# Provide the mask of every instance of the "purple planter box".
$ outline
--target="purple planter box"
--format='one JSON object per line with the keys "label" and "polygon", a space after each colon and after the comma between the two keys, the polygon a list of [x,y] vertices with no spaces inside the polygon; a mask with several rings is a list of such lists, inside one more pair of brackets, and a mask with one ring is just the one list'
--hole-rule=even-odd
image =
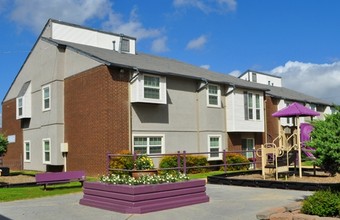
{"label": "purple planter box", "polygon": [[205,180],[191,180],[182,182],[162,184],[140,185],[135,186],[106,184],[98,182],[84,182],[84,195],[82,199],[80,199],[80,204],[103,209],[124,213],[136,213],[140,214],[150,212],[180,207],[190,205],[207,202],[209,201],[209,197],[206,195]]}

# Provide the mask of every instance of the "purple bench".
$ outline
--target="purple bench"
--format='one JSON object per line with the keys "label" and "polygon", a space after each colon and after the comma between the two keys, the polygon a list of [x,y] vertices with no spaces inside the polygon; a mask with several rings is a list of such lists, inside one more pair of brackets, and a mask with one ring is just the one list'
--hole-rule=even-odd
{"label": "purple bench", "polygon": [[82,187],[85,180],[85,172],[83,171],[68,171],[66,172],[52,172],[40,173],[35,175],[37,185],[44,185],[44,190],[46,190],[46,187],[47,185],[64,183],[75,182],[81,182]]}

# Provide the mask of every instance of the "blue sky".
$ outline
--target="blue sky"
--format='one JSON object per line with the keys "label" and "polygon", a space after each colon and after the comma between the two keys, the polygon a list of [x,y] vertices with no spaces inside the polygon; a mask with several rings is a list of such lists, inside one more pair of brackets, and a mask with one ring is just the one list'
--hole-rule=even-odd
{"label": "blue sky", "polygon": [[0,24],[1,28],[0,61],[1,72],[0,99],[2,100],[45,24],[49,18],[52,18],[93,28],[118,33],[123,33],[137,38],[137,51],[175,59],[218,72],[237,76],[247,70],[251,69],[277,75],[282,77],[284,86],[331,102],[340,103],[340,0],[324,0],[278,0],[274,1],[252,0],[149,0],[142,1],[132,0],[121,1],[97,0],[0,0]]}

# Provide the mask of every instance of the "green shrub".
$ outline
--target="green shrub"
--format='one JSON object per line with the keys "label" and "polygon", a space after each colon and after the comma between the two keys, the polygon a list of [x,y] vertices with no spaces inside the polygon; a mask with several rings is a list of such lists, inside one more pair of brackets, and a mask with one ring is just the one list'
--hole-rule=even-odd
{"label": "green shrub", "polygon": [[[134,167],[133,157],[131,153],[131,152],[125,150],[120,152],[117,154],[127,155],[125,156],[120,156],[112,157],[110,161],[110,168],[113,169],[119,169],[132,170]],[[128,174],[128,171],[124,171],[114,170],[110,172],[114,174]]]}
{"label": "green shrub", "polygon": [[[178,167],[177,156],[178,155],[172,155],[170,156],[163,156],[160,162],[159,167],[162,168],[174,168]],[[179,171],[176,169],[173,169],[169,170],[161,170],[160,169],[159,174],[167,174],[165,173],[171,174],[175,174]],[[181,168],[183,165],[183,158],[184,157],[180,156],[181,158],[180,160],[181,164]]]}
{"label": "green shrub", "polygon": [[[251,164],[240,164],[238,163],[249,163],[249,161],[244,155],[235,153],[229,153],[226,155],[227,171],[248,170],[250,165]],[[221,166],[220,169],[222,171],[224,170],[224,166]],[[232,165],[234,164],[239,164],[239,165]]]}
{"label": "green shrub", "polygon": [[7,152],[7,148],[8,142],[7,137],[6,137],[2,134],[0,132],[0,156],[2,156]]}
{"label": "green shrub", "polygon": [[[209,165],[206,156],[198,155],[190,155],[186,157],[186,167],[203,166],[207,166]],[[189,168],[187,171],[187,173],[193,174],[198,173],[202,173],[207,171],[207,168],[203,167],[200,167],[196,168]]]}
{"label": "green shrub", "polygon": [[[160,162],[159,167],[162,168],[175,168],[172,170],[166,170],[158,171],[162,174],[167,173],[177,173],[178,171],[176,168],[178,167],[177,156],[178,155],[172,155],[170,156],[163,156]],[[186,158],[186,167],[203,166],[208,166],[207,158],[205,156],[197,155],[187,155]],[[207,170],[204,168],[189,168],[188,170],[187,168],[187,173],[199,173],[204,172]],[[180,155],[180,165],[182,169],[183,167],[183,155]],[[183,171],[183,169],[180,170]]]}
{"label": "green shrub", "polygon": [[301,211],[301,212],[305,214],[316,215],[323,217],[335,217],[340,215],[340,192],[337,192],[329,190],[323,190],[315,192],[312,196],[310,196],[305,200],[303,201],[303,205]]}

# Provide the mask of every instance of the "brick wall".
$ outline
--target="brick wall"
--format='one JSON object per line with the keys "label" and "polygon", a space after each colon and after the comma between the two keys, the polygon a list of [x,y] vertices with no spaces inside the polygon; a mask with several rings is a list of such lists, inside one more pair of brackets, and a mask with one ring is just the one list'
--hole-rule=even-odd
{"label": "brick wall", "polygon": [[128,73],[119,73],[119,69],[111,69],[104,65],[89,70],[66,79],[64,91],[65,91],[65,140],[69,145],[69,149],[67,163],[68,170],[85,170],[87,175],[96,175],[106,173],[106,154],[109,152],[114,153],[124,149],[129,149],[129,120],[128,77]]}
{"label": "brick wall", "polygon": [[268,136],[267,134],[268,142],[270,142],[278,136],[278,127],[279,123],[278,118],[272,116],[272,114],[278,111],[278,104],[279,100],[267,96],[266,99],[266,110],[267,126],[267,130]]}
{"label": "brick wall", "polygon": [[2,131],[6,136],[11,135],[15,135],[15,143],[11,143],[8,145],[7,152],[3,158],[3,166],[9,167],[12,170],[22,170],[23,168],[22,162],[23,154],[23,132],[21,126],[21,120],[16,120],[16,100],[12,99],[3,103],[2,108]]}

